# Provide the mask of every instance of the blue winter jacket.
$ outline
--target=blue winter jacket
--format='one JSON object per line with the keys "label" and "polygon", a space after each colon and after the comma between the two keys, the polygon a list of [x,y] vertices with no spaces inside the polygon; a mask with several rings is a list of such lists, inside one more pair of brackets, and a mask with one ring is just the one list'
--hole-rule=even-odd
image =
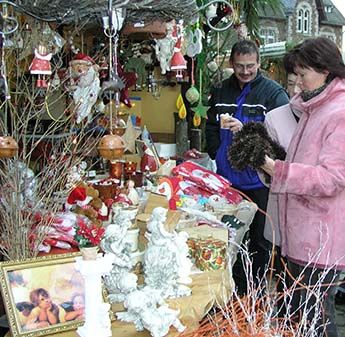
{"label": "blue winter jacket", "polygon": [[233,133],[229,130],[220,129],[220,114],[227,113],[238,119],[243,123],[250,121],[264,121],[266,113],[275,108],[288,103],[289,99],[285,89],[273,80],[266,77],[259,71],[255,79],[249,83],[250,87],[242,105],[242,109],[238,109],[237,101],[241,94],[246,88],[241,89],[237,79],[234,75],[222,82],[222,87],[213,88],[209,102],[210,107],[207,113],[207,118],[205,132],[207,151],[212,159],[216,159],[217,169],[217,173],[226,178],[231,182],[234,187],[243,190],[248,190],[260,188],[264,186],[259,179],[257,172],[248,167],[243,171],[237,171],[233,169],[227,157],[228,148],[232,144],[233,138]]}

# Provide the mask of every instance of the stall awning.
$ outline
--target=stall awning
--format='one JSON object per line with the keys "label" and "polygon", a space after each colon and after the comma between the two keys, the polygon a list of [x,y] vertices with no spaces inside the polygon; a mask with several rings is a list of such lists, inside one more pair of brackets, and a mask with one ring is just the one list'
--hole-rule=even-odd
{"label": "stall awning", "polygon": [[260,46],[260,52],[262,57],[279,58],[283,56],[286,52],[286,41],[280,41],[282,42],[270,43],[272,44],[267,44]]}

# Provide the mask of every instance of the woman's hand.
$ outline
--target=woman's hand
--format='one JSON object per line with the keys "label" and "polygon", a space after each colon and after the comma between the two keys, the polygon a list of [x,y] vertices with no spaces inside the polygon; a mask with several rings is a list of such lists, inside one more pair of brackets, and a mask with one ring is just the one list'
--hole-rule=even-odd
{"label": "woman's hand", "polygon": [[275,161],[266,155],[265,156],[265,164],[261,166],[261,167],[265,172],[271,176],[275,175],[274,174]]}

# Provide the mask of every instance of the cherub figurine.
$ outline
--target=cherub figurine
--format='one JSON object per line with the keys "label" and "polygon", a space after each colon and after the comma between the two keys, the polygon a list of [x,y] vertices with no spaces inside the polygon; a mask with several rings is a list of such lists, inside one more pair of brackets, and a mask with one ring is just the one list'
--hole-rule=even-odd
{"label": "cherub figurine", "polygon": [[146,329],[150,331],[152,337],[163,337],[167,335],[171,326],[174,326],[180,334],[185,330],[185,326],[180,321],[178,317],[180,311],[169,308],[158,290],[157,290],[147,286],[140,290],[136,290],[128,294],[128,295],[124,302],[124,305],[128,312],[121,312],[116,314],[121,321],[130,322],[134,322],[137,331],[142,331]]}
{"label": "cherub figurine", "polygon": [[165,75],[168,70],[169,72],[170,68],[170,64],[174,51],[174,47],[176,43],[177,39],[176,34],[174,34],[175,25],[174,21],[170,22],[167,22],[166,27],[167,33],[165,38],[155,40],[156,43],[155,48],[156,57],[160,63],[161,70],[161,74]]}
{"label": "cherub figurine", "polygon": [[107,254],[112,254],[114,257],[112,269],[109,274],[103,277],[105,287],[109,293],[108,298],[110,303],[121,302],[126,298],[127,294],[136,289],[137,285],[137,276],[131,272],[132,268],[132,265],[130,257],[131,249],[131,244],[126,239],[127,230],[131,227],[131,222],[128,217],[121,213],[121,210],[119,210],[115,223],[108,225],[101,243],[102,250]]}
{"label": "cherub figurine", "polygon": [[163,298],[187,296],[191,294],[191,289],[177,282],[190,283],[189,275],[191,264],[187,256],[188,250],[185,234],[167,231],[164,225],[166,218],[167,209],[162,207],[158,207],[153,210],[151,217],[148,222],[147,227],[149,232],[145,233],[146,238],[149,240],[145,254],[144,261],[144,266],[145,281],[146,285],[161,291]]}

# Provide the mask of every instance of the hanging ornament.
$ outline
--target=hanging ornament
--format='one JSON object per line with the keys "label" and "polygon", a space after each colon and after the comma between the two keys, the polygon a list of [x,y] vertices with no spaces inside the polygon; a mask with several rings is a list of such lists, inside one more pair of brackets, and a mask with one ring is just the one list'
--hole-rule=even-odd
{"label": "hanging ornament", "polygon": [[199,100],[200,96],[199,92],[197,89],[194,85],[195,81],[194,80],[194,58],[192,58],[192,62],[191,77],[191,86],[186,92],[185,96],[187,100],[191,105],[195,104]]}
{"label": "hanging ornament", "polygon": [[176,77],[177,81],[182,81],[183,79],[183,70],[186,70],[187,68],[186,60],[184,58],[181,52],[181,44],[182,40],[181,37],[179,37],[174,48],[174,52],[173,56],[171,60],[171,64],[170,69],[175,72],[176,72]]}
{"label": "hanging ornament", "polygon": [[205,5],[199,8],[199,10],[205,9],[205,14],[208,27],[213,30],[219,32],[228,30],[233,24],[235,17],[235,12],[233,7],[228,1],[224,0],[212,0]]}
{"label": "hanging ornament", "polygon": [[10,158],[16,155],[18,150],[18,145],[14,138],[13,138],[9,136],[0,136],[0,158]]}
{"label": "hanging ornament", "polygon": [[123,154],[125,150],[125,144],[122,138],[119,136],[115,134],[109,134],[111,135],[106,135],[102,137],[99,143],[97,148],[100,155],[101,156],[106,159],[112,160],[120,158]]}
{"label": "hanging ornament", "polygon": [[235,23],[234,28],[237,34],[239,40],[240,39],[246,39],[248,35],[248,30],[247,26],[245,22],[240,22],[236,24]]}
{"label": "hanging ornament", "polygon": [[[197,107],[193,108],[190,109],[195,112],[195,114],[201,117],[206,117],[208,108],[209,107],[203,106],[202,101],[202,95],[200,95],[199,100]],[[202,71],[200,68],[199,79],[200,83],[199,92],[202,93]]]}
{"label": "hanging ornament", "polygon": [[176,25],[175,20],[166,23],[166,37],[159,39],[155,39],[155,51],[156,57],[160,64],[161,70],[161,74],[164,75],[170,70],[170,65],[172,56],[174,52],[174,47],[176,43],[177,39],[176,32]]}
{"label": "hanging ornament", "polygon": [[[113,20],[116,15],[114,14],[121,14],[123,10],[119,9],[119,11],[114,12],[110,10],[107,17],[103,17],[104,33],[109,39],[109,63],[108,67],[109,71],[109,81],[104,82],[101,87],[104,95],[104,84],[107,82],[110,89],[108,92],[109,96],[109,100],[113,99],[112,95],[113,93],[115,102],[114,107],[116,116],[116,110],[119,105],[119,91],[117,87],[113,92],[112,85],[118,81],[119,77],[118,71],[120,70],[117,57],[117,32],[121,27],[123,22],[122,15],[118,26]],[[113,133],[113,106],[109,106],[110,134],[102,137],[97,148],[101,156],[106,159],[112,160],[120,158],[123,154],[125,150],[125,141],[118,135]]]}
{"label": "hanging ornament", "polygon": [[200,96],[199,92],[195,86],[192,86],[187,90],[185,95],[188,102],[192,105],[198,102]]}
{"label": "hanging ornament", "polygon": [[124,71],[122,67],[117,60],[117,69],[118,75],[123,82],[124,83],[124,87],[120,90],[120,101],[125,104],[128,108],[131,108],[132,106],[129,96],[128,92],[130,87],[134,86],[137,82],[138,78],[138,76],[136,72],[128,72]]}
{"label": "hanging ornament", "polygon": [[47,83],[45,77],[45,75],[50,75],[52,74],[50,61],[52,56],[52,53],[47,53],[47,50],[45,46],[40,45],[37,49],[34,50],[34,57],[32,62],[29,68],[30,70],[30,74],[34,75],[38,75],[38,78],[36,82],[36,86],[40,88],[45,88],[47,87]]}
{"label": "hanging ornament", "polygon": [[192,29],[188,31],[186,39],[187,39],[187,43],[186,52],[187,55],[192,58],[202,52],[202,33],[201,29],[197,26],[194,30]]}
{"label": "hanging ornament", "polygon": [[70,63],[71,74],[71,78],[74,82],[73,91],[73,98],[75,106],[74,112],[75,114],[76,123],[79,124],[85,119],[89,122],[91,122],[92,114],[92,107],[96,104],[99,92],[100,92],[100,84],[98,66],[90,56],[81,53],[76,55]]}

